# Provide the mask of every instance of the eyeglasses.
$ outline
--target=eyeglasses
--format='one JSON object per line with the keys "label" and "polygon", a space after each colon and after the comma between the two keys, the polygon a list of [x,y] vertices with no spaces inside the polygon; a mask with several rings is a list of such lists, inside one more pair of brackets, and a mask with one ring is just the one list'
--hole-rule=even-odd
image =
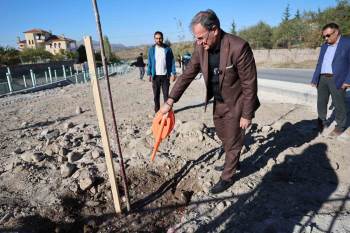
{"label": "eyeglasses", "polygon": [[195,38],[195,41],[200,42],[204,42],[205,40],[205,43],[208,39],[209,35],[211,31],[208,31],[206,34],[206,36],[203,36]]}
{"label": "eyeglasses", "polygon": [[328,38],[336,32],[335,29],[332,33],[324,35],[322,35],[323,40],[324,39]]}

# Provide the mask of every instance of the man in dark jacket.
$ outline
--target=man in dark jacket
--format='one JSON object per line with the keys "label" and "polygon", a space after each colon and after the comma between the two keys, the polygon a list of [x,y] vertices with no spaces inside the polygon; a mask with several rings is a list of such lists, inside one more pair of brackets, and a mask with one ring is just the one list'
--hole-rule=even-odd
{"label": "man in dark jacket", "polygon": [[139,53],[141,54],[137,57],[136,62],[133,62],[131,65],[133,66],[134,65],[139,68],[140,76],[140,78],[142,81],[145,73],[145,64],[143,60],[143,53]]}
{"label": "man in dark jacket", "polygon": [[326,116],[327,118],[327,107],[330,95],[332,97],[332,101],[335,108],[335,120],[337,124],[335,128],[330,135],[333,136],[339,136],[346,129],[347,115],[347,111],[345,99],[346,93],[346,89],[350,87],[350,38],[348,37],[342,36],[338,25],[334,23],[329,23],[322,28],[322,36],[325,41],[321,48],[318,62],[311,83],[312,86],[317,87],[317,91],[318,95],[317,100],[318,120],[318,124],[321,132],[327,125]]}
{"label": "man in dark jacket", "polygon": [[205,109],[209,100],[214,97],[213,116],[217,134],[222,142],[226,154],[222,174],[220,180],[209,190],[214,194],[219,193],[230,187],[234,182],[234,176],[239,164],[240,151],[243,145],[243,141],[245,134],[245,130],[249,127],[257,109],[260,104],[257,95],[257,78],[256,67],[252,51],[248,43],[239,37],[225,33],[220,27],[220,23],[215,13],[211,10],[206,10],[196,14],[192,20],[191,27],[196,40],[194,51],[191,59],[182,75],[180,76],[172,89],[168,99],[162,107],[160,111],[165,114],[172,108],[173,104],[178,101],[186,89],[194,79],[199,72],[202,72],[206,86],[206,92]]}

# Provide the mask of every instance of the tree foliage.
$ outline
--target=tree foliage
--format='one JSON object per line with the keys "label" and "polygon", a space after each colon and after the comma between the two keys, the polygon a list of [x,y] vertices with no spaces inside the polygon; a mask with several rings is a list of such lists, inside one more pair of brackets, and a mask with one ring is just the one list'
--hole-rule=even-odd
{"label": "tree foliage", "polygon": [[13,48],[9,47],[0,47],[0,65],[15,65],[20,63],[21,62],[19,56],[19,51]]}
{"label": "tree foliage", "polygon": [[83,63],[87,61],[86,50],[84,45],[80,45],[77,50],[78,55],[77,56],[78,63]]}
{"label": "tree foliage", "polygon": [[31,48],[26,48],[22,51],[21,51],[19,55],[20,55],[21,59],[24,63],[32,63],[45,62],[48,60],[54,59],[53,58],[53,54],[52,54],[44,49],[45,48],[35,48],[37,49]]}
{"label": "tree foliage", "polygon": [[239,32],[239,36],[248,41],[250,45],[253,49],[270,48],[272,48],[272,40],[271,42],[272,36],[272,28],[267,24],[261,21],[256,25],[251,27],[250,27]]}
{"label": "tree foliage", "polygon": [[103,45],[105,53],[105,54],[107,61],[107,62],[111,62],[110,61],[113,55],[112,52],[112,50],[108,37],[106,36],[103,37],[104,47]]}
{"label": "tree foliage", "polygon": [[238,34],[249,42],[253,48],[298,48],[309,47],[314,48],[320,46],[323,42],[321,36],[321,30],[323,26],[331,22],[335,22],[339,25],[343,35],[350,35],[350,4],[349,0],[337,0],[337,5],[334,7],[330,7],[322,11],[319,8],[316,12],[310,11],[301,13],[297,10],[294,18],[291,18],[291,14],[290,5],[288,4],[283,13],[282,20],[279,25],[275,27],[271,27],[267,24],[263,22],[260,22],[255,25],[239,31]]}
{"label": "tree foliage", "polygon": [[236,26],[235,22],[233,19],[231,26],[230,33],[234,35],[237,35]]}

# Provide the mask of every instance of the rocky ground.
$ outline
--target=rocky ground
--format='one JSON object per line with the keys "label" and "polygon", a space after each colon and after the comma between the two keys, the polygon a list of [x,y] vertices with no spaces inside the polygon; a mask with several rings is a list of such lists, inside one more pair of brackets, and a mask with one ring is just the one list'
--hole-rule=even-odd
{"label": "rocky ground", "polygon": [[[272,98],[269,93],[259,93],[262,103],[252,126],[248,131],[241,158],[241,171],[237,174],[235,184],[225,192],[218,195],[210,195],[209,190],[221,175],[212,168],[223,163],[224,155],[213,126],[210,105],[207,112],[203,112],[204,88],[203,79],[195,80],[175,108],[176,125],[171,135],[161,145],[154,162],[150,162],[150,154],[154,140],[150,129],[153,116],[152,88],[150,82],[138,80],[137,69],[128,74],[111,78],[115,109],[128,179],[132,209],[131,213],[116,215],[114,210],[92,95],[90,84],[79,84],[28,94],[0,98],[0,232],[238,232],[263,232],[267,233],[294,232],[350,232],[350,189],[349,130],[336,139],[328,135],[335,123],[320,136],[317,131],[314,111],[312,107],[282,103]],[[111,130],[111,118],[107,103],[105,103],[107,122]],[[125,207],[124,191],[118,176],[123,207]],[[116,155],[114,161],[117,175],[120,169]],[[102,91],[106,94],[105,81],[101,81]],[[112,142],[113,150],[117,151],[117,146]]]}

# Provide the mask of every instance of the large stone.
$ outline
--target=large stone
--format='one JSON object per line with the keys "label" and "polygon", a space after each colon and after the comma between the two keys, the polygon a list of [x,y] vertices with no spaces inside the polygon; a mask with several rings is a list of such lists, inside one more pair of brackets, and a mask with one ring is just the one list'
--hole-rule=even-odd
{"label": "large stone", "polygon": [[74,173],[76,169],[76,165],[71,163],[65,163],[61,165],[60,169],[62,177],[65,178],[69,177]]}

